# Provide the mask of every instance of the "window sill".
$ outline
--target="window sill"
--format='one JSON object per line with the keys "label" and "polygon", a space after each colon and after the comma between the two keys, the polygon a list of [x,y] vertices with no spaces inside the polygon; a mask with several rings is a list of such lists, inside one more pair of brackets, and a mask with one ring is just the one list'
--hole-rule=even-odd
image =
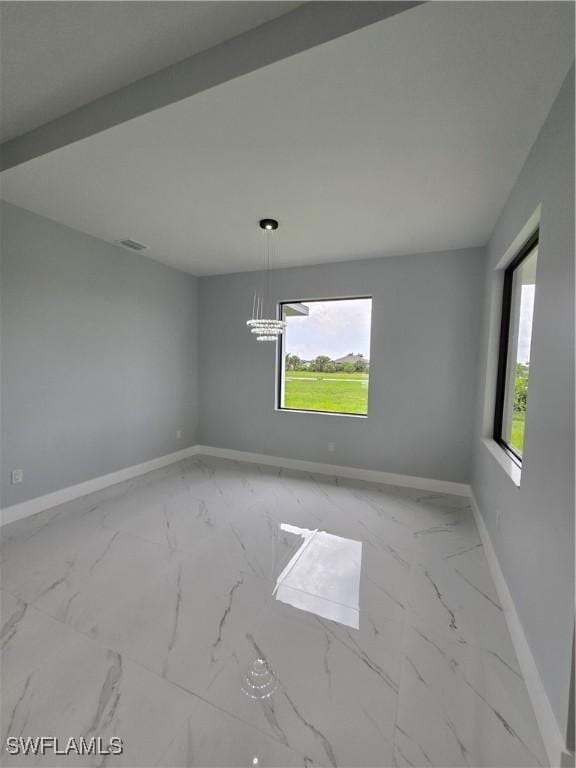
{"label": "window sill", "polygon": [[365,420],[368,418],[368,414],[353,414],[333,412],[317,411],[314,410],[281,408],[275,407],[275,411],[279,413],[294,413],[310,415],[331,416]]}
{"label": "window sill", "polygon": [[520,487],[521,477],[521,469],[495,440],[485,438],[482,442],[490,452],[496,461],[510,478],[517,487]]}

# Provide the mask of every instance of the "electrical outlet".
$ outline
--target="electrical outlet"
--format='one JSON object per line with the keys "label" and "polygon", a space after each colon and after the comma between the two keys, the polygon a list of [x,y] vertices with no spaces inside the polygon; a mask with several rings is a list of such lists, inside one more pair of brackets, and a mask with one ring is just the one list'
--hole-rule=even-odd
{"label": "electrical outlet", "polygon": [[328,451],[330,452],[334,452],[336,447],[336,444],[333,442],[329,442],[328,445]]}
{"label": "electrical outlet", "polygon": [[16,470],[12,470],[10,476],[11,480],[11,484],[18,484],[23,482],[23,469],[14,469]]}

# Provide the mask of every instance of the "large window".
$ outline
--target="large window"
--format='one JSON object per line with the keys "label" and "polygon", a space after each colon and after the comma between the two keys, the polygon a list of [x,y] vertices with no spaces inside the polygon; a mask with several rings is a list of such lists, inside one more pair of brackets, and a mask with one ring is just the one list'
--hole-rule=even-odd
{"label": "large window", "polygon": [[536,232],[521,250],[505,271],[502,310],[502,314],[497,382],[494,439],[521,465],[524,449],[527,396],[530,376],[530,357],[535,289],[536,268],[538,253],[538,232]]}
{"label": "large window", "polygon": [[297,301],[280,303],[280,315],[287,323],[279,347],[278,405],[280,409],[344,414],[367,415],[370,368],[371,297]]}

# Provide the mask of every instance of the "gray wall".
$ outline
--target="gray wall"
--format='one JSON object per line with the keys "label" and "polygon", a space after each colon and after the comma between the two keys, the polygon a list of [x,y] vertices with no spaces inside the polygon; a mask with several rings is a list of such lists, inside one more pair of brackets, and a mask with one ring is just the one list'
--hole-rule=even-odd
{"label": "gray wall", "polygon": [[[275,344],[256,341],[244,326],[252,307],[252,294],[258,273],[246,273],[200,279],[200,440],[203,444],[460,482],[469,481],[472,425],[484,251],[477,249],[278,270],[273,273],[271,290],[275,301],[360,295],[373,295],[370,397],[368,419],[275,411]],[[336,442],[336,452],[327,451],[328,441]]]}
{"label": "gray wall", "polygon": [[[197,322],[197,279],[18,208],[3,203],[1,252],[2,404],[2,506],[6,506],[184,448],[196,442]],[[9,485],[9,471],[15,468],[24,468],[24,484]],[[182,440],[175,439],[177,429],[183,430]]]}
{"label": "gray wall", "polygon": [[[574,613],[574,159],[574,73],[572,69],[514,187],[489,243],[487,266],[482,350],[478,380],[480,384],[474,445],[473,488],[548,695],[562,731],[566,732]],[[542,207],[527,415],[526,438],[521,486],[517,488],[481,441],[489,433],[494,391],[493,366],[498,319],[491,310],[495,287],[494,267],[540,203]]]}

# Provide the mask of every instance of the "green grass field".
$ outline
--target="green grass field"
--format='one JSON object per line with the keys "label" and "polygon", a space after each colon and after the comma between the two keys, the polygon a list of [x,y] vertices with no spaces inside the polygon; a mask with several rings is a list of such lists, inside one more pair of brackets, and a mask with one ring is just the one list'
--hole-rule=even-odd
{"label": "green grass field", "polygon": [[322,373],[306,371],[287,371],[285,377],[285,390],[284,407],[305,410],[315,410],[342,413],[367,414],[368,406],[368,374],[358,373]]}
{"label": "green grass field", "polygon": [[525,427],[525,412],[519,413],[515,412],[513,416],[512,423],[511,444],[515,449],[521,453],[523,452]]}

